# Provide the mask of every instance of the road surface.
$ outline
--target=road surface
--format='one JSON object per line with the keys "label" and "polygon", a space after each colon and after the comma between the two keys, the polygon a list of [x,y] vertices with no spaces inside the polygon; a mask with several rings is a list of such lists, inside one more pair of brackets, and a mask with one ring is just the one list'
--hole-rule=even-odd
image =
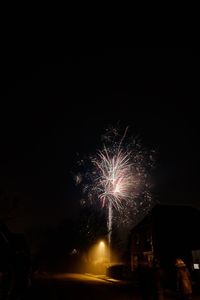
{"label": "road surface", "polygon": [[[46,275],[35,280],[32,286],[26,294],[24,295],[23,300],[38,300],[42,299],[55,300],[74,300],[78,299],[85,300],[83,299],[92,300],[105,300],[109,299],[120,300],[142,300],[137,290],[131,285],[127,285],[120,281],[110,280],[89,275],[74,274],[70,274],[63,274],[51,276]],[[164,298],[164,300],[175,300],[175,298],[169,296]],[[200,298],[199,296],[194,296],[192,300],[199,300]]]}
{"label": "road surface", "polygon": [[88,275],[74,274],[63,274],[61,275],[47,276],[42,278],[38,278],[23,298],[23,300],[38,300],[42,299],[55,300],[74,300],[78,299],[85,300],[83,299],[92,300],[104,300],[108,299],[123,300],[139,300],[140,298],[136,295],[133,296],[130,287],[128,289],[127,286],[116,281],[110,281],[92,276]]}

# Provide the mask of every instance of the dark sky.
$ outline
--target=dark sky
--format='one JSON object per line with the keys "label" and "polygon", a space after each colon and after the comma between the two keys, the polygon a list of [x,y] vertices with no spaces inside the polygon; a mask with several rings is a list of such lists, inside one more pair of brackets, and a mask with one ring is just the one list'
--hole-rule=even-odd
{"label": "dark sky", "polygon": [[154,196],[162,203],[177,203],[190,204],[200,208],[199,173],[200,162],[199,155],[200,151],[199,136],[199,111],[198,104],[200,96],[200,77],[199,73],[200,61],[197,50],[189,48],[181,48],[85,49],[72,49],[65,53],[58,50],[36,50],[31,47],[6,51],[1,58],[1,105],[0,130],[1,134],[0,143],[0,181],[1,201],[5,201],[5,194],[8,198],[16,196],[20,199],[17,209],[19,216],[15,224],[16,228],[24,228],[34,224],[56,223],[68,216],[77,217],[77,204],[81,194],[74,185],[71,173],[75,169],[77,151],[82,155],[94,152],[99,145],[101,135],[109,124],[115,125],[119,121],[122,126],[130,126],[130,132],[134,135],[139,134],[145,147],[150,149],[155,148],[157,152],[157,159],[154,177]]}

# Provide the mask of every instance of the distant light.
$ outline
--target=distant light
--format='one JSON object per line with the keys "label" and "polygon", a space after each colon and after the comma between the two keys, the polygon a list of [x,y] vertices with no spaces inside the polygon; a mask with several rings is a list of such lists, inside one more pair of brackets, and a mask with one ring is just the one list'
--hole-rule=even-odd
{"label": "distant light", "polygon": [[194,269],[199,269],[199,264],[195,263],[194,265]]}
{"label": "distant light", "polygon": [[78,253],[77,249],[74,248],[71,253],[73,255],[77,254]]}

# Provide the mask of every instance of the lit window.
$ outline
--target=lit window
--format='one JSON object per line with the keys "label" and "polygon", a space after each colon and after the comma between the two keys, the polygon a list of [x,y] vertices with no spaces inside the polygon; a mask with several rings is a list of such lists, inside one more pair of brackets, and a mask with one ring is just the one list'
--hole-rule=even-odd
{"label": "lit window", "polygon": [[199,269],[199,264],[195,263],[193,266],[194,266],[194,269]]}

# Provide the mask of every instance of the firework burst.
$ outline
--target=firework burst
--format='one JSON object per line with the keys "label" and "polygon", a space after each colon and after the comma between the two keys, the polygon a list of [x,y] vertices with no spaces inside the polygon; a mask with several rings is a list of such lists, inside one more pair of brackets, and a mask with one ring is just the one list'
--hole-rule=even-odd
{"label": "firework burst", "polygon": [[131,156],[129,152],[125,152],[120,148],[114,153],[109,153],[108,149],[104,147],[104,149],[98,153],[97,158],[94,158],[92,161],[97,170],[98,175],[95,179],[95,188],[98,192],[98,197],[104,207],[106,203],[113,205],[116,209],[120,210],[122,208],[123,202],[131,198],[138,185],[138,180],[136,176],[134,176],[133,167],[131,160]]}
{"label": "firework burst", "polygon": [[103,137],[103,148],[97,152],[97,154],[89,158],[86,163],[82,162],[87,167],[85,172],[76,176],[76,182],[82,184],[84,193],[86,193],[90,201],[97,203],[98,198],[101,207],[112,207],[116,212],[114,219],[119,220],[121,217],[121,224],[130,224],[130,220],[133,219],[133,215],[141,217],[143,215],[152,207],[151,186],[150,173],[154,164],[153,153],[152,151],[146,151],[142,148],[140,143],[135,139],[127,138],[127,128],[122,136],[116,129],[110,129]]}

